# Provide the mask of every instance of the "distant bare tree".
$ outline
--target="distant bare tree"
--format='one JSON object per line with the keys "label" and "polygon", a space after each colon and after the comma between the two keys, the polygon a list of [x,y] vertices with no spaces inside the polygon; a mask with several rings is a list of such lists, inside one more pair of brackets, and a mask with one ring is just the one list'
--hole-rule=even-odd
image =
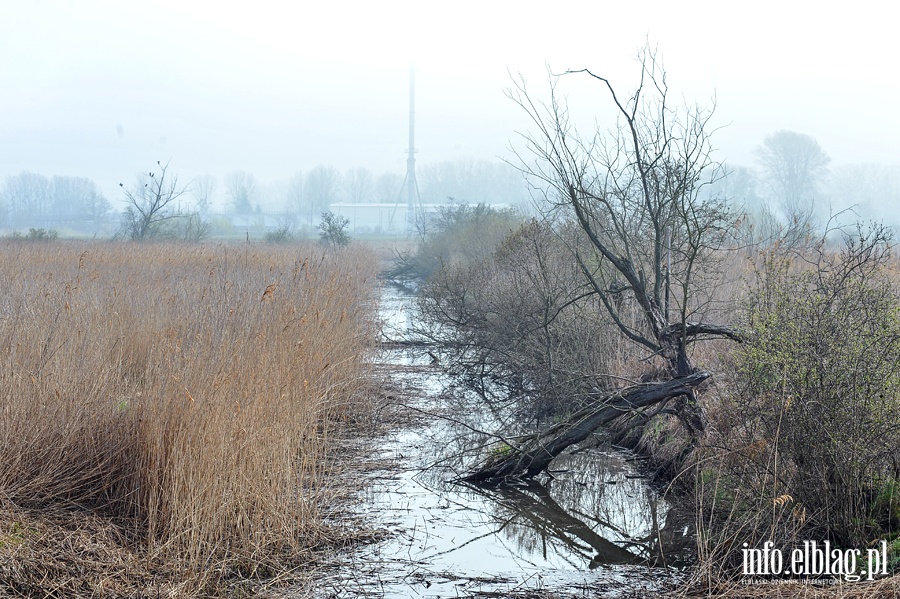
{"label": "distant bare tree", "polygon": [[320,165],[311,170],[306,176],[304,188],[304,195],[311,210],[326,211],[331,204],[336,201],[341,185],[341,176],[335,167]]}
{"label": "distant bare tree", "polygon": [[735,228],[734,232],[737,243],[751,254],[761,246],[767,246],[781,238],[784,230],[777,213],[777,209],[773,209],[771,199],[765,196],[758,173],[750,168],[738,166],[739,167],[726,167],[727,175],[710,187],[710,193],[726,198],[736,211]]}
{"label": "distant bare tree", "polygon": [[448,197],[452,197],[458,202],[471,204],[485,203],[492,204],[500,203],[519,204],[528,197],[526,182],[516,168],[504,162],[481,160],[454,160],[426,164],[421,170],[422,198],[428,202],[441,203],[446,202]]}
{"label": "distant bare tree", "polygon": [[51,181],[54,214],[61,217],[78,218],[88,218],[95,221],[103,218],[111,209],[111,205],[101,193],[94,182],[89,179],[81,177],[54,176]]}
{"label": "distant bare tree", "polygon": [[896,227],[900,222],[900,216],[897,212],[897,208],[900,204],[900,164],[860,163],[862,164],[843,165],[833,170],[830,179],[830,185],[832,196],[843,203],[838,208],[851,208],[863,218],[887,222]]}
{"label": "distant bare tree", "polygon": [[229,194],[230,194],[233,207],[236,213],[241,214],[249,214],[253,212],[254,202],[258,189],[258,184],[256,178],[253,174],[242,171],[236,171],[229,173],[226,177],[225,184]]}
{"label": "distant bare tree", "polygon": [[297,171],[288,179],[283,188],[285,203],[288,210],[296,210],[298,214],[304,214],[307,210],[304,191],[305,178],[302,172]]}
{"label": "distant bare tree", "polygon": [[3,212],[8,215],[8,223],[15,227],[38,225],[42,227],[61,220],[76,221],[83,224],[87,221],[92,222],[95,232],[99,222],[103,220],[112,209],[111,205],[99,190],[94,182],[84,177],[56,176],[50,178],[39,174],[24,172],[17,175],[7,177],[0,191],[0,202],[3,206]]}
{"label": "distant bare tree", "polygon": [[169,162],[164,165],[157,161],[159,171],[140,176],[134,190],[127,189],[123,183],[119,184],[125,194],[128,205],[125,212],[124,233],[133,240],[144,240],[158,235],[162,224],[169,220],[181,216],[173,208],[172,204],[189,190],[187,185],[179,185],[177,176],[169,173]]}
{"label": "distant bare tree", "polygon": [[195,179],[191,187],[191,191],[197,203],[197,209],[201,216],[205,217],[208,213],[210,208],[211,202],[217,186],[217,182],[216,178],[210,175],[201,175]]}
{"label": "distant bare tree", "polygon": [[395,173],[389,172],[385,172],[378,177],[374,185],[374,194],[377,203],[397,203],[401,189],[403,185],[403,177]]}
{"label": "distant bare tree", "polygon": [[448,197],[465,204],[477,204],[486,201],[478,191],[479,185],[475,172],[475,162],[470,160],[456,160],[431,163],[421,166],[419,178],[422,189],[422,195],[427,202],[434,203],[448,202]]}
{"label": "distant bare tree", "polygon": [[349,201],[355,203],[364,203],[369,201],[372,193],[374,179],[371,172],[367,169],[362,167],[348,169],[343,178],[344,190]]}
{"label": "distant bare tree", "polygon": [[28,172],[23,172],[16,175],[7,176],[0,195],[6,208],[9,224],[16,226],[21,226],[29,222],[35,217],[45,216],[51,212],[53,205],[52,185],[48,178],[39,174]]}
{"label": "distant bare tree", "polygon": [[783,237],[787,243],[796,244],[809,236],[814,227],[815,203],[821,182],[828,172],[829,157],[813,137],[787,130],[780,130],[766,137],[762,145],[757,150],[757,158],[763,170],[763,180],[773,196],[779,203],[787,221]]}

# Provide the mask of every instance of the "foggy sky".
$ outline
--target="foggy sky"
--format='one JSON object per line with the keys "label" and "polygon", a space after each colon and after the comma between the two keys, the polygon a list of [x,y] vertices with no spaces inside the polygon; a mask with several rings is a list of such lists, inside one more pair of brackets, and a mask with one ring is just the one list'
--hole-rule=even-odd
{"label": "foggy sky", "polygon": [[[606,74],[626,92],[638,72],[633,57],[646,38],[659,47],[673,92],[692,102],[717,102],[715,144],[725,161],[749,165],[765,134],[786,128],[814,136],[837,164],[852,162],[900,163],[900,123],[892,20],[876,3],[854,2],[852,12],[781,1],[744,4],[713,2],[641,2],[631,7],[609,2],[328,2],[189,2],[170,0],[148,3],[90,0],[73,2],[43,1],[6,2],[0,22],[0,177],[24,171],[92,178],[118,207],[120,181],[129,182],[162,159],[185,178],[243,170],[272,182],[320,164],[405,172],[409,66],[416,64],[418,161],[506,158],[518,131],[528,127],[521,110],[503,95],[512,74],[522,73],[537,96],[545,98],[547,65],[555,71],[587,67]],[[573,81],[567,91],[581,102],[603,102],[595,85]]]}

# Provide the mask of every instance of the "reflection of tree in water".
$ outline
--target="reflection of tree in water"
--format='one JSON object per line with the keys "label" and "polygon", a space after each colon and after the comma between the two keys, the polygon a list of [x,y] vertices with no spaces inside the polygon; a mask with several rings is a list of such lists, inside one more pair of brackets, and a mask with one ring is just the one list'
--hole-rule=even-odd
{"label": "reflection of tree in water", "polygon": [[683,555],[685,544],[692,541],[666,519],[667,506],[643,480],[629,476],[632,471],[621,454],[592,449],[559,456],[552,467],[556,475],[544,486],[535,482],[489,490],[454,485],[449,481],[465,471],[464,463],[497,439],[472,431],[492,428],[485,424],[493,417],[470,407],[467,411],[455,405],[448,409],[451,420],[437,420],[430,428],[432,455],[423,457],[434,466],[416,478],[431,488],[440,488],[490,498],[489,513],[495,531],[511,542],[525,559],[530,555],[557,555],[576,569],[595,568],[603,564],[670,563],[665,556],[674,550]]}
{"label": "reflection of tree in water", "polygon": [[[544,555],[551,551],[562,556],[575,567],[592,569],[604,564],[622,564],[649,563],[653,565],[671,564],[673,560],[668,554],[682,555],[692,539],[683,535],[673,518],[670,523],[665,517],[665,506],[646,485],[637,480],[622,478],[622,471],[617,476],[618,484],[605,484],[613,478],[609,471],[603,472],[603,456],[585,457],[590,464],[589,469],[581,472],[582,476],[598,475],[593,484],[581,482],[573,478],[558,478],[550,482],[550,489],[535,482],[483,492],[494,501],[496,519],[505,523],[502,533],[524,553],[540,553]],[[611,461],[622,460],[616,456],[608,456]]]}
{"label": "reflection of tree in water", "polygon": [[[482,431],[528,431],[528,425],[510,420],[510,414],[524,414],[512,403],[500,399],[501,394],[480,394],[446,376],[410,371],[411,386],[423,386],[421,395],[427,400],[415,408],[427,413],[428,428],[417,433],[423,437],[415,456],[410,456],[423,471],[415,478],[419,483],[445,497],[473,502],[489,521],[487,535],[500,535],[526,562],[530,556],[557,557],[576,569],[595,568],[603,564],[671,563],[660,559],[660,546],[671,552],[675,540],[690,543],[692,539],[681,534],[667,516],[668,507],[643,480],[629,477],[633,471],[621,453],[590,448],[559,456],[551,465],[555,476],[543,486],[534,482],[490,490],[458,485],[451,482],[467,472],[467,467],[500,445],[500,438]],[[409,363],[428,364],[417,349],[411,349]],[[476,536],[464,543],[468,544],[483,536],[473,529]],[[458,545],[451,552],[462,548]]]}
{"label": "reflection of tree in water", "polygon": [[465,389],[450,386],[440,397],[442,406],[429,408],[428,412],[438,417],[429,427],[427,435],[432,441],[426,445],[431,451],[431,455],[424,457],[442,470],[450,471],[460,477],[474,460],[478,459],[500,442],[501,438],[482,431],[513,429],[515,424],[502,419],[503,408],[492,402],[476,402]]}
{"label": "reflection of tree in water", "polygon": [[[570,554],[568,560],[574,567],[583,568],[586,563],[592,568],[602,563],[619,564],[635,564],[644,561],[641,556],[603,537],[583,521],[570,514],[555,501],[545,487],[533,482],[519,487],[501,487],[490,494],[499,506],[510,513],[509,524],[503,532],[521,548],[535,553],[540,543],[541,554],[546,555],[549,548],[561,545],[568,551],[555,551],[561,555]],[[577,564],[571,560],[576,557],[580,558]]]}
{"label": "reflection of tree in water", "polygon": [[554,495],[574,514],[605,529],[604,534],[615,540],[624,542],[630,538],[643,538],[652,535],[656,522],[656,493],[641,479],[628,477],[632,471],[621,456],[597,450],[560,456],[554,463],[554,469],[569,471],[558,476],[548,484]]}

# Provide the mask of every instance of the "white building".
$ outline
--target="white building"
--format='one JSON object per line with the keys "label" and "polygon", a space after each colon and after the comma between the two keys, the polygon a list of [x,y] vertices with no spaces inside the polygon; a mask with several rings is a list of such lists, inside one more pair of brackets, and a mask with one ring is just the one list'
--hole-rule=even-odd
{"label": "white building", "polygon": [[[330,210],[335,214],[347,218],[350,222],[348,227],[351,232],[383,234],[405,234],[407,230],[407,219],[408,205],[404,203],[349,203],[342,202],[330,204]],[[449,207],[451,204],[420,204],[418,208],[423,211],[426,216],[437,214],[440,208]]]}

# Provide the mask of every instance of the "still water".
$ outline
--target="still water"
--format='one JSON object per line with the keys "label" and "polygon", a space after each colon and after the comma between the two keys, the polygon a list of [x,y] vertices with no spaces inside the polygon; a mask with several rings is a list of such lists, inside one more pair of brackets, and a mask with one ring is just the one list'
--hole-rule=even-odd
{"label": "still water", "polygon": [[[454,384],[437,363],[439,348],[403,347],[383,350],[379,358],[412,416],[407,424],[378,440],[377,460],[388,466],[376,470],[360,506],[372,526],[389,532],[384,541],[355,549],[337,575],[323,577],[319,589],[320,596],[348,597],[430,597],[493,596],[545,589],[580,596],[603,592],[650,590],[675,582],[687,560],[692,542],[692,527],[678,520],[672,508],[640,473],[640,460],[625,450],[612,448],[600,442],[558,457],[551,466],[552,477],[488,491],[454,482],[491,445],[492,437],[476,431],[499,429],[499,417]],[[416,318],[415,299],[388,288],[383,293],[381,309],[386,339],[408,341]]]}

